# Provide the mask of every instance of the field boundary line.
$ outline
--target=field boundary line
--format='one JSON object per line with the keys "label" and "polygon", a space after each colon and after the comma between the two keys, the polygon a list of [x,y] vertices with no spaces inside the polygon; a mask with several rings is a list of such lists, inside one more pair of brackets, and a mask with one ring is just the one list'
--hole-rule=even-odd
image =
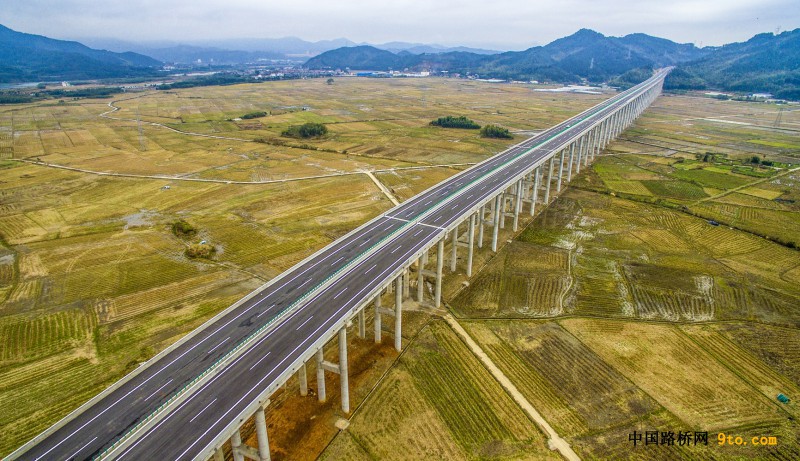
{"label": "field boundary line", "polygon": [[580,457],[574,452],[568,442],[559,436],[556,432],[510,380],[497,366],[463,328],[452,315],[448,313],[442,317],[451,328],[462,340],[477,358],[482,362],[484,366],[518,405],[540,428],[549,438],[548,443],[549,449],[559,451],[564,458],[570,461],[580,461]]}

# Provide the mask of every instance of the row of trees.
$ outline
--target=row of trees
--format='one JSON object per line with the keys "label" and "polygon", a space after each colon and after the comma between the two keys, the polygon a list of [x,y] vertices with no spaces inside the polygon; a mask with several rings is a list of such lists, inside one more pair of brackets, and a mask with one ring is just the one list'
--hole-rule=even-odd
{"label": "row of trees", "polygon": [[475,129],[480,129],[480,125],[465,116],[460,116],[456,117],[452,116],[446,116],[444,117],[440,117],[435,120],[430,122],[430,125],[448,128]]}

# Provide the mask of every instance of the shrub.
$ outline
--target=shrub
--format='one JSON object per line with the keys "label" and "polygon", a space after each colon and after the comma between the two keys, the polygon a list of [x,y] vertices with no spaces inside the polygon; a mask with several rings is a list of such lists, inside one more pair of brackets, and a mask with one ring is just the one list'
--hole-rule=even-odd
{"label": "shrub", "polygon": [[199,243],[190,245],[187,249],[185,253],[187,257],[194,259],[201,258],[206,259],[210,259],[216,253],[216,248],[212,245],[205,243]]}
{"label": "shrub", "polygon": [[508,129],[493,125],[485,125],[480,131],[481,138],[482,137],[492,138],[509,139],[513,138]]}
{"label": "shrub", "polygon": [[180,221],[173,222],[171,227],[174,234],[179,237],[189,237],[193,236],[197,233],[197,229],[193,226],[184,220],[178,220]]}

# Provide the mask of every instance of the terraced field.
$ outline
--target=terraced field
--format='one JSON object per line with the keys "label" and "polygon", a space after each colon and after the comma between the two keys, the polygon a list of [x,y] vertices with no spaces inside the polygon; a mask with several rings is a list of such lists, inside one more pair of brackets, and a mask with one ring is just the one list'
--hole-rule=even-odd
{"label": "terraced field", "polygon": [[[458,315],[471,318],[500,317],[550,317],[567,314],[689,321],[756,318],[775,323],[797,325],[800,317],[793,307],[800,303],[800,292],[793,282],[800,273],[796,252],[758,237],[722,226],[713,226],[704,220],[679,212],[637,202],[570,188],[535,219],[516,241],[499,252],[450,303]],[[560,254],[564,263],[571,257],[571,264],[546,264],[553,254]]]}

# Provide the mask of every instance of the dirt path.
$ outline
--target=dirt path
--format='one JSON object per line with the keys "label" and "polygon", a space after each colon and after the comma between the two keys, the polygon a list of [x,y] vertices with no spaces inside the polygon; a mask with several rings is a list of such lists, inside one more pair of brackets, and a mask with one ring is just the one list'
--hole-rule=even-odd
{"label": "dirt path", "polygon": [[395,206],[400,205],[400,203],[397,199],[388,188],[375,177],[373,173],[369,171],[362,172],[369,177],[384,194]]}
{"label": "dirt path", "polygon": [[[95,175],[141,179],[149,179],[175,181],[182,181],[227,184],[250,185],[283,183],[296,181],[329,178],[332,177],[365,174],[370,177],[395,204],[399,204],[396,198],[393,197],[388,189],[384,190],[384,186],[372,174],[373,172],[363,171],[345,172],[280,179],[253,181],[243,181],[219,179],[211,179],[191,178],[178,176],[162,175],[145,175],[126,173],[103,172],[72,167],[62,165],[27,159],[8,159],[6,160],[21,162],[41,166]],[[399,170],[410,170],[434,168],[450,168],[460,166],[473,165],[471,164],[449,164],[391,168],[374,170],[374,172],[387,172]]]}
{"label": "dirt path", "polygon": [[562,439],[508,378],[494,363],[486,354],[483,350],[468,334],[452,315],[446,314],[444,318],[451,327],[462,339],[475,355],[514,400],[543,431],[549,437],[548,444],[551,450],[558,450],[568,461],[580,461],[580,457],[574,452],[566,440]]}

